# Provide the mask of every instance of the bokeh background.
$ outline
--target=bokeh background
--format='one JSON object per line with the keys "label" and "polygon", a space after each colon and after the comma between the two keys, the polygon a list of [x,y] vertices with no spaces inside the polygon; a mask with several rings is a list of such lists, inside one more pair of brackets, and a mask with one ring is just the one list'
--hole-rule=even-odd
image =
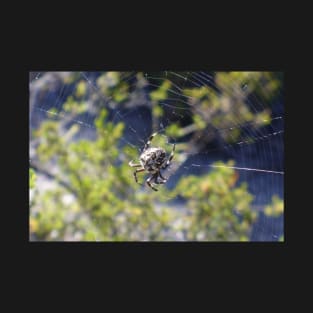
{"label": "bokeh background", "polygon": [[[208,71],[110,72],[29,72],[29,129],[30,135],[29,152],[30,156],[29,183],[30,200],[29,207],[29,241],[284,241],[284,125],[283,72],[218,72]],[[163,174],[169,178],[165,185],[158,185],[159,192],[155,192],[145,185],[146,174],[138,174],[140,184],[135,183],[133,175],[134,169],[128,165],[130,160],[137,161],[145,143],[153,132],[158,132],[151,145],[163,147],[170,154],[174,142],[177,149],[172,164]]]}

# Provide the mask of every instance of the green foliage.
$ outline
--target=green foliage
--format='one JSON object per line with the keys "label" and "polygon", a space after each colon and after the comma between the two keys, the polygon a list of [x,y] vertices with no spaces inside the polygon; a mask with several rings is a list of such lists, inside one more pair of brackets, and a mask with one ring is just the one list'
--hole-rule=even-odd
{"label": "green foliage", "polygon": [[118,103],[124,101],[128,98],[129,93],[128,91],[129,87],[127,83],[122,80],[121,79],[121,73],[117,72],[107,72],[103,74],[97,79],[97,84],[101,92],[105,95],[109,97],[113,97],[111,98]]}
{"label": "green foliage", "polygon": [[284,201],[277,196],[275,194],[272,198],[272,203],[266,206],[264,210],[265,215],[272,217],[278,217],[283,214],[284,210]]}
{"label": "green foliage", "polygon": [[271,101],[275,97],[277,92],[281,87],[281,73],[277,72],[260,72],[256,71],[254,72],[242,71],[240,72],[218,72],[216,76],[216,81],[218,86],[221,90],[228,91],[233,91],[235,96],[240,97],[244,94],[248,94],[254,92],[256,96],[257,96],[267,101]]}
{"label": "green foliage", "polygon": [[[64,104],[63,108],[65,112],[69,112],[72,114],[80,114],[85,112],[87,108],[86,107],[86,103],[83,101],[80,102],[75,100],[74,97],[70,96],[69,96]],[[76,91],[76,94],[80,94],[83,92],[81,86],[80,88],[80,92]],[[78,91],[78,88],[77,89]]]}
{"label": "green foliage", "polygon": [[152,105],[153,126],[155,128],[164,113],[164,111],[161,105],[162,100],[164,100],[168,98],[168,94],[171,86],[171,82],[169,80],[165,79],[160,86],[156,89],[150,92],[151,103]]}
{"label": "green foliage", "polygon": [[170,137],[179,137],[180,133],[180,128],[178,124],[176,123],[174,123],[170,125],[166,128],[166,135]]}
{"label": "green foliage", "polygon": [[29,188],[32,189],[35,187],[36,175],[34,169],[30,168],[29,171]]}
{"label": "green foliage", "polygon": [[77,85],[76,88],[76,90],[75,95],[79,98],[83,97],[86,93],[87,89],[87,84],[84,80],[80,80]]}
{"label": "green foliage", "polygon": [[[101,240],[117,241],[134,240],[173,240],[175,232],[185,232],[187,240],[247,240],[256,214],[249,208],[252,198],[244,184],[236,188],[237,174],[230,168],[217,168],[207,175],[198,177],[194,176],[184,177],[172,192],[162,189],[157,193],[149,191],[142,193],[139,185],[134,182],[132,170],[128,165],[129,160],[138,158],[138,151],[128,146],[119,151],[117,145],[125,126],[121,123],[115,124],[107,121],[107,111],[103,108],[95,122],[97,137],[95,141],[86,140],[72,141],[68,133],[72,133],[72,127],[61,137],[58,121],[45,121],[35,134],[41,138],[37,151],[40,160],[46,164],[57,163],[59,170],[56,176],[56,182],[65,181],[69,187],[58,184],[52,189],[37,195],[30,217],[30,229],[38,240]],[[166,199],[166,195],[172,197],[180,195],[186,200],[187,214],[179,213],[163,204],[156,206],[158,200]],[[157,136],[154,144],[163,146],[170,150],[172,145],[168,145],[164,136]],[[183,221],[179,228],[176,221]]]}
{"label": "green foliage", "polygon": [[163,114],[163,110],[160,106],[156,105],[155,104],[152,108],[152,112],[153,116],[155,116],[157,118],[161,117]]}
{"label": "green foliage", "polygon": [[194,132],[196,136],[200,136],[201,132],[205,132],[208,128],[212,127],[216,129],[231,129],[231,132],[222,132],[220,133],[224,140],[229,143],[237,141],[241,134],[240,129],[236,129],[236,125],[247,123],[256,128],[266,125],[270,123],[270,106],[256,109],[255,107],[251,110],[247,100],[250,95],[265,100],[263,103],[270,103],[275,97],[281,89],[281,73],[269,72],[216,72],[214,79],[218,91],[210,86],[192,87],[194,88],[187,87],[182,90],[187,99],[192,115],[194,128],[189,125],[181,133]]}
{"label": "green foliage", "polygon": [[64,182],[69,186],[67,190],[64,185],[58,185],[52,190],[47,191],[37,196],[30,218],[31,229],[39,240],[61,240],[65,237],[69,240],[151,240],[166,239],[162,233],[173,215],[168,208],[155,209],[154,205],[155,195],[143,194],[139,192],[140,186],[134,182],[132,170],[128,165],[128,160],[138,158],[138,152],[130,147],[126,147],[120,152],[117,145],[125,126],[121,123],[115,124],[107,121],[107,111],[103,108],[95,122],[97,137],[95,141],[86,140],[72,141],[69,135],[77,125],[72,126],[65,134],[61,135],[60,123],[56,121],[45,121],[35,133],[41,140],[37,148],[38,157],[43,164],[51,164],[55,161],[59,169],[56,175],[56,182]]}
{"label": "green foliage", "polygon": [[[252,225],[257,217],[257,213],[251,209],[251,202],[253,199],[252,195],[247,191],[247,185],[243,184],[236,187],[238,175],[233,169],[227,168],[216,168],[210,173],[203,176],[191,176],[185,177],[179,183],[173,194],[182,196],[187,202],[188,213],[185,217],[185,222],[188,226],[185,230],[188,240],[236,241],[248,241]],[[233,162],[230,162],[226,165],[233,166]],[[220,161],[215,165],[223,165]]]}
{"label": "green foliage", "polygon": [[197,115],[193,115],[193,119],[197,129],[201,130],[207,127],[205,126],[207,125],[205,121],[200,117],[202,116]]}
{"label": "green foliage", "polygon": [[150,96],[153,101],[157,101],[164,100],[168,97],[168,91],[171,86],[171,84],[169,80],[164,80],[162,84],[161,84],[159,88],[154,91],[153,90],[150,94]]}

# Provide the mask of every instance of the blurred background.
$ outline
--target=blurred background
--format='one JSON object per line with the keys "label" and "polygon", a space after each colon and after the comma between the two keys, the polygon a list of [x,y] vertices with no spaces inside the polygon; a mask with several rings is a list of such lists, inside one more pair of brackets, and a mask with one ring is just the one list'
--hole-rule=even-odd
{"label": "blurred background", "polygon": [[[30,195],[29,224],[29,241],[284,241],[284,117],[283,72],[264,72],[162,71],[156,72],[29,72],[29,130],[30,134],[29,151],[29,191]],[[151,146],[163,147],[169,155],[175,142],[176,150],[170,167],[161,174],[169,178],[165,185],[157,185],[158,191],[154,191],[145,184],[148,173],[138,173],[138,185],[133,178],[134,169],[127,164],[132,160],[137,163],[150,134],[157,132]]]}

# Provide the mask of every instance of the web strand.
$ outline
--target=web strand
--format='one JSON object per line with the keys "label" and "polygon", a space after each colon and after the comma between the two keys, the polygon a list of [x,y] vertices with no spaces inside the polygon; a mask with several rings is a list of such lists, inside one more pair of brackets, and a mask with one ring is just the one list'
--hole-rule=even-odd
{"label": "web strand", "polygon": [[[216,168],[229,168],[239,170],[251,171],[260,172],[270,173],[284,175],[284,172],[278,171],[268,170],[260,169],[250,168],[238,167],[232,166],[214,165],[208,165],[208,166]],[[196,164],[192,164],[192,166],[197,166]]]}

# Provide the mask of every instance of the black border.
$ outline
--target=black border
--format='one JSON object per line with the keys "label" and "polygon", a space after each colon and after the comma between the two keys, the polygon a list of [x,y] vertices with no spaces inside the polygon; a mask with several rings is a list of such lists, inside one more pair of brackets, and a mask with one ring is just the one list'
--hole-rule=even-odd
{"label": "black border", "polygon": [[[290,141],[302,136],[296,134],[298,128],[294,119],[297,110],[292,110],[298,96],[290,92],[298,77],[292,73],[284,58],[286,47],[263,43],[260,37],[257,44],[245,39],[245,45],[240,47],[242,41],[232,40],[220,43],[208,40],[208,47],[203,40],[187,40],[177,43],[176,49],[168,46],[157,42],[153,45],[141,45],[136,50],[135,45],[126,44],[118,47],[106,41],[105,47],[95,46],[100,42],[98,37],[94,47],[83,48],[80,54],[77,53],[78,46],[70,50],[60,49],[59,43],[52,52],[49,45],[45,48],[36,41],[36,49],[23,56],[15,66],[9,79],[11,90],[6,91],[11,95],[9,121],[14,120],[14,128],[8,126],[10,133],[9,145],[17,158],[12,165],[15,175],[10,173],[10,186],[14,191],[10,198],[10,210],[16,214],[12,219],[18,230],[9,232],[10,236],[16,236],[23,257],[25,252],[32,265],[47,268],[74,268],[80,270],[85,267],[91,268],[101,268],[109,262],[122,268],[130,264],[144,266],[166,266],[183,269],[194,268],[201,265],[213,274],[217,267],[226,270],[232,268],[234,272],[243,271],[256,275],[261,267],[278,272],[288,258],[291,247],[296,245],[292,224],[295,219],[291,217],[297,206],[290,198],[295,193],[296,187],[288,187],[286,177],[288,177],[288,183],[292,184],[291,168],[287,165]],[[72,243],[51,243],[29,242],[28,225],[28,122],[28,72],[48,70],[103,70],[104,68],[110,70],[201,70],[205,69],[220,70],[260,70],[283,71],[285,75],[285,184],[285,242],[281,243],[266,242],[232,243]],[[298,120],[302,123],[302,116]],[[289,116],[293,119],[288,122]]]}

